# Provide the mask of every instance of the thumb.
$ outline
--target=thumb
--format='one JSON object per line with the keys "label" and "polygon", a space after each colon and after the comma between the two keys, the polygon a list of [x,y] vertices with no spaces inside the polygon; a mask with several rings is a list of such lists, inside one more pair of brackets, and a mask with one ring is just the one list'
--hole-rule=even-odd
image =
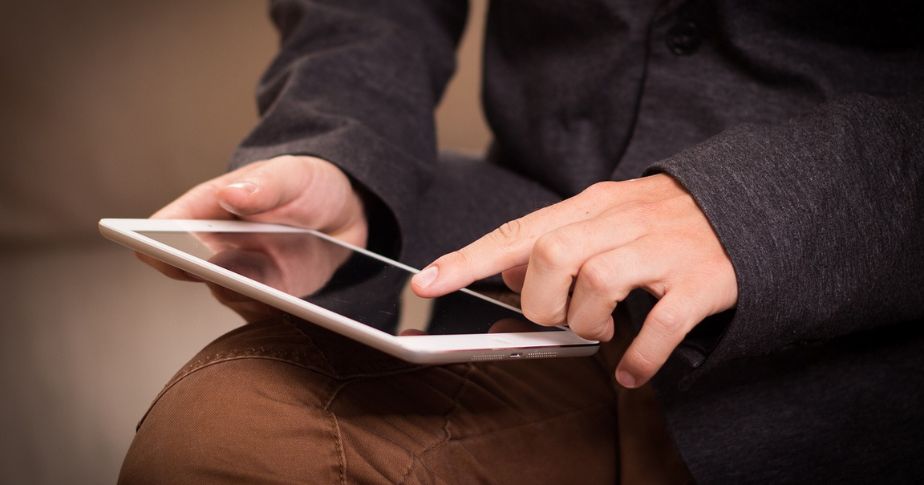
{"label": "thumb", "polygon": [[313,157],[283,156],[262,163],[230,179],[217,193],[218,203],[227,211],[242,218],[255,221],[277,223],[335,232],[349,225],[362,215],[362,206],[347,176],[333,164]]}
{"label": "thumb", "polygon": [[238,216],[246,217],[271,211],[287,204],[297,197],[302,190],[310,181],[310,174],[311,170],[297,163],[280,163],[273,160],[261,163],[250,170],[243,171],[236,177],[230,179],[226,185],[218,190],[217,195],[219,205],[229,212]]}

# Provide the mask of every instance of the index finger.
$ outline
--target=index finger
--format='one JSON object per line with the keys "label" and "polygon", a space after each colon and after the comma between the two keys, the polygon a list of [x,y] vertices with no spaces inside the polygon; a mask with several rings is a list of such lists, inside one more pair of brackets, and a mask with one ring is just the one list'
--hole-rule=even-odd
{"label": "index finger", "polygon": [[436,297],[462,288],[477,280],[494,275],[511,268],[527,264],[534,244],[543,234],[570,223],[596,216],[602,209],[592,198],[579,195],[505,223],[498,228],[459,250],[449,253],[437,259],[412,279],[412,290],[421,297]]}

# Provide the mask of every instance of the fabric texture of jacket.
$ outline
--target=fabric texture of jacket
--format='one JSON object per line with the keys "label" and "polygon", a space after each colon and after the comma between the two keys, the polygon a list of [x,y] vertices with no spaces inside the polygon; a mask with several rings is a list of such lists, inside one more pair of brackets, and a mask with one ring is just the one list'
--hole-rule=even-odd
{"label": "fabric texture of jacket", "polygon": [[[739,285],[738,307],[698,326],[655,381],[672,434],[691,472],[701,482],[921,480],[924,462],[915,455],[924,435],[924,240],[924,9],[918,2],[814,1],[538,1],[496,0],[491,3],[485,36],[483,100],[494,140],[487,156],[489,163],[560,198],[571,197],[593,183],[664,171],[679,180],[701,206],[732,260]],[[421,212],[414,202],[439,173],[433,112],[454,69],[454,51],[464,27],[468,7],[464,1],[281,1],[273,2],[272,15],[282,37],[281,50],[261,81],[257,97],[262,120],[234,155],[234,166],[283,154],[311,154],[340,165],[378,207],[371,231],[399,242],[403,250],[428,243],[407,240]],[[516,192],[517,186],[491,188]]]}

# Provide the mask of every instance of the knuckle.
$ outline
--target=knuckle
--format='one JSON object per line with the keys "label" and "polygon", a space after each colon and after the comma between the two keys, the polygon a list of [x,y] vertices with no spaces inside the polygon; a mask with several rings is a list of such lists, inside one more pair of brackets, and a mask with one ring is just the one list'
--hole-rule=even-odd
{"label": "knuckle", "polygon": [[550,302],[548,298],[542,299],[538,299],[534,293],[527,291],[521,295],[521,309],[526,318],[536,323],[544,325],[556,325],[564,322],[566,315],[566,303],[562,303],[561,306],[554,302]]}
{"label": "knuckle", "polygon": [[602,197],[607,197],[612,194],[618,182],[610,181],[603,181],[601,182],[597,182],[589,186],[581,192],[583,196],[594,199]]}
{"label": "knuckle", "polygon": [[445,254],[434,261],[430,264],[440,268],[440,274],[447,273],[466,272],[469,268],[470,256],[466,254],[466,249],[462,248]]}
{"label": "knuckle", "polygon": [[661,308],[654,310],[650,316],[650,323],[658,330],[666,334],[672,334],[684,329],[686,319],[681,312],[671,307]]}
{"label": "knuckle", "polygon": [[591,260],[582,267],[579,274],[579,278],[583,281],[583,285],[597,293],[609,293],[611,289],[613,274],[611,267],[597,260]]}
{"label": "knuckle", "polygon": [[282,155],[260,162],[261,163],[277,165],[298,165],[304,162],[305,157],[301,157],[287,154],[288,155]]}
{"label": "knuckle", "polygon": [[295,184],[305,187],[309,187],[311,183],[318,178],[314,175],[325,171],[326,166],[319,163],[315,158],[302,156],[286,155],[270,159],[258,173],[269,178],[279,178],[281,183],[286,184]]}
{"label": "knuckle", "polygon": [[459,250],[456,250],[449,253],[443,258],[445,258],[443,262],[453,266],[465,268],[469,267],[471,259],[464,248]]}
{"label": "knuckle", "polygon": [[522,235],[524,228],[523,222],[519,219],[515,219],[504,223],[491,233],[493,238],[498,242],[504,244],[508,244],[515,240],[519,239]]}
{"label": "knuckle", "polygon": [[563,316],[563,312],[548,311],[547,309],[537,308],[535,304],[530,302],[525,298],[521,300],[522,309],[524,316],[531,321],[543,325],[555,325],[560,323],[564,320]]}
{"label": "knuckle", "polygon": [[[201,183],[196,186],[185,195],[189,195],[201,193],[213,198],[217,198],[220,191],[224,188],[226,184],[224,181],[217,179],[212,179]],[[182,197],[177,201],[181,200],[187,202],[188,197]]]}
{"label": "knuckle", "polygon": [[595,340],[602,341],[609,340],[611,336],[611,330],[612,322],[610,318],[575,329],[571,329],[581,337],[590,340]]}
{"label": "knuckle", "polygon": [[553,232],[542,236],[536,242],[533,249],[533,256],[540,262],[549,266],[560,266],[567,262],[569,255],[573,248],[568,240],[568,238],[559,232]]}
{"label": "knuckle", "polygon": [[641,371],[644,375],[649,375],[653,374],[660,368],[661,364],[655,356],[636,348],[630,348],[627,352],[626,356],[631,363],[632,367]]}

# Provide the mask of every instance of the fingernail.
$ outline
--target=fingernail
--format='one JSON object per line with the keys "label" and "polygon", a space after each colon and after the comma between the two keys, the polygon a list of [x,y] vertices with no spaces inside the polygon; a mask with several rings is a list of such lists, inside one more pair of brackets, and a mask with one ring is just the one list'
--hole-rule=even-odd
{"label": "fingernail", "polygon": [[437,278],[438,274],[438,270],[437,266],[430,266],[419,273],[414,277],[414,281],[418,287],[423,288],[427,287]]}
{"label": "fingernail", "polygon": [[628,372],[624,370],[618,370],[616,373],[616,379],[618,383],[624,387],[629,388],[635,388],[637,384],[637,381],[634,376]]}
{"label": "fingernail", "polygon": [[243,191],[249,195],[255,192],[258,187],[255,183],[251,182],[243,181],[245,182],[238,182],[227,185],[226,188],[229,188]]}

